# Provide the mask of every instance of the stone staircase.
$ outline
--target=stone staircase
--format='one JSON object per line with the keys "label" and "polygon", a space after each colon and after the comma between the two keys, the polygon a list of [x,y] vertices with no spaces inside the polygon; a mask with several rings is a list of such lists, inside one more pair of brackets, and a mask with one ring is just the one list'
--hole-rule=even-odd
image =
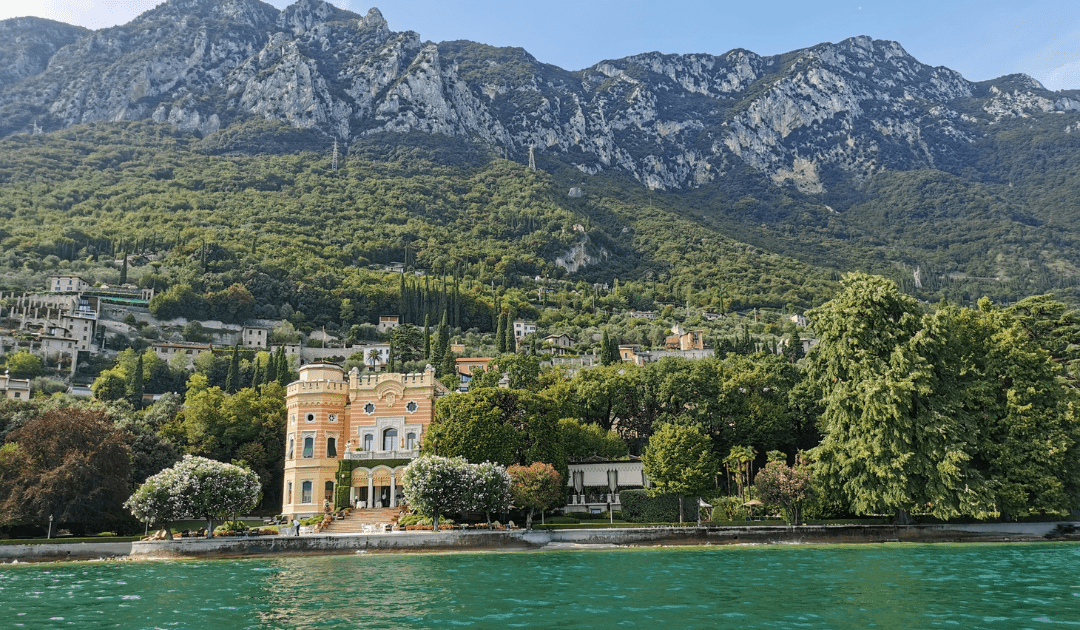
{"label": "stone staircase", "polygon": [[400,515],[399,508],[375,508],[353,511],[341,520],[335,520],[322,532],[329,534],[363,533],[365,525],[392,524],[396,523]]}

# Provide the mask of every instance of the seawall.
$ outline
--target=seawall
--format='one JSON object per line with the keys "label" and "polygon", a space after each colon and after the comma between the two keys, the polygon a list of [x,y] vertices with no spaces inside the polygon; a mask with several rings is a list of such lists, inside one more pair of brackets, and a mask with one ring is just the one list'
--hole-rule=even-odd
{"label": "seawall", "polygon": [[95,542],[93,543],[51,543],[16,545],[0,545],[0,562],[9,562],[15,560],[22,562],[62,561],[67,560],[93,560],[107,558],[127,558],[132,554],[133,542]]}
{"label": "seawall", "polygon": [[[841,544],[903,542],[1017,542],[1047,540],[1080,540],[1080,534],[1061,534],[1058,523],[1008,523],[933,525],[840,525],[654,528],[643,528],[488,531],[402,532],[371,534],[338,534],[244,538],[189,538],[167,541],[145,541],[118,543],[39,544],[0,546],[0,562],[16,560],[23,562],[117,558],[148,559],[256,557],[260,556],[348,554],[362,552],[398,552],[515,551],[623,546],[778,544]],[[1062,522],[1061,526],[1072,527],[1076,523]]]}

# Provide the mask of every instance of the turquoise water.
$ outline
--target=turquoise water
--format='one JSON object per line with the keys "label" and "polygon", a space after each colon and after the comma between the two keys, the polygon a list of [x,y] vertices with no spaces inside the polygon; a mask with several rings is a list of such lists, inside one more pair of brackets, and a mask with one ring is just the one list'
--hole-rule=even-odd
{"label": "turquoise water", "polygon": [[109,562],[0,566],[0,628],[342,629],[347,628],[696,628],[829,629],[896,628],[1025,629],[1080,628],[1080,543],[1013,544],[714,547],[528,553],[363,555],[241,560],[161,562]]}

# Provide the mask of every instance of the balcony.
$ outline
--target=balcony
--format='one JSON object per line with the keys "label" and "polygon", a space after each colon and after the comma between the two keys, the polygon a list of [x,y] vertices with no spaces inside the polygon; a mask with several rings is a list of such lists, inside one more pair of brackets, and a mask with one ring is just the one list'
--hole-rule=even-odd
{"label": "balcony", "polygon": [[414,459],[419,456],[419,447],[412,449],[389,450],[351,451],[344,452],[344,459],[349,460],[373,460],[396,459]]}

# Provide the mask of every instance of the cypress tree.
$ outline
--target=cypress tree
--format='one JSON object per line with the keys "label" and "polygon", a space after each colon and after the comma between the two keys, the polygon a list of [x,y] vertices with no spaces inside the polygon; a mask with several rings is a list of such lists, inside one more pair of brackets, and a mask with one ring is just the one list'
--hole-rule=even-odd
{"label": "cypress tree", "polygon": [[278,383],[283,387],[287,386],[290,380],[290,370],[287,357],[285,353],[284,346],[279,346],[278,352],[277,379]]}
{"label": "cypress tree", "polygon": [[396,372],[395,349],[394,340],[392,335],[390,339],[389,350],[389,355],[387,368],[387,372],[391,373]]}
{"label": "cypress tree", "polygon": [[226,380],[225,389],[227,393],[234,393],[239,387],[239,369],[240,365],[239,352],[239,341],[233,348]]}
{"label": "cypress tree", "polygon": [[620,360],[618,345],[618,340],[614,337],[610,335],[606,328],[603,332],[601,343],[601,352],[600,356],[602,365],[610,365],[618,363]]}
{"label": "cypress tree", "polygon": [[265,373],[265,383],[269,383],[277,381],[277,363],[275,358],[275,354],[271,351],[267,357]]}
{"label": "cypress tree", "polygon": [[444,311],[442,320],[437,329],[435,346],[433,350],[432,363],[441,373],[442,365],[445,358],[448,353],[449,333],[448,317]]}
{"label": "cypress tree", "polygon": [[253,361],[253,371],[251,388],[257,390],[261,383],[261,364],[257,358]]}
{"label": "cypress tree", "polygon": [[432,352],[430,329],[430,319],[429,315],[425,315],[424,332],[424,358],[427,360],[431,358]]}
{"label": "cypress tree", "polygon": [[443,377],[448,376],[456,376],[456,365],[454,353],[449,351],[445,353],[442,363],[441,363],[438,376]]}
{"label": "cypress tree", "polygon": [[500,313],[498,317],[498,322],[496,332],[496,344],[497,354],[506,354],[505,329],[505,319],[504,315]]}
{"label": "cypress tree", "polygon": [[507,312],[504,327],[505,340],[504,344],[505,348],[504,353],[512,353],[516,352],[516,339],[513,328],[512,314],[508,313]]}
{"label": "cypress tree", "polygon": [[126,284],[128,275],[128,258],[126,250],[123,254],[123,259],[119,282],[122,284]]}
{"label": "cypress tree", "polygon": [[136,408],[141,408],[144,391],[144,379],[143,375],[144,365],[143,356],[141,353],[137,359],[135,367],[132,373],[128,377],[128,387],[129,399]]}

